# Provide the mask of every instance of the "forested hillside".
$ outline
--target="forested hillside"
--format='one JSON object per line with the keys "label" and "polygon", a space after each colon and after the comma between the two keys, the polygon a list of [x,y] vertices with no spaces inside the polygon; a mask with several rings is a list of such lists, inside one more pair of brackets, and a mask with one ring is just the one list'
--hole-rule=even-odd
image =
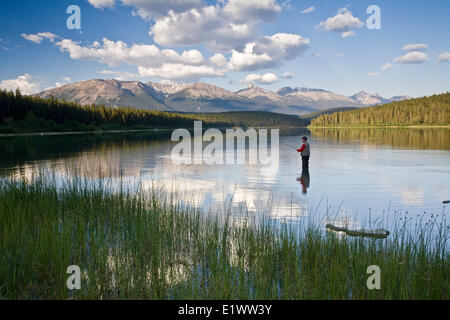
{"label": "forested hillside", "polygon": [[192,127],[194,119],[204,121],[205,126],[224,127],[236,126],[243,127],[278,127],[283,128],[308,126],[309,120],[298,117],[266,112],[238,112],[203,114],[188,114],[141,110],[133,108],[115,108],[99,105],[83,106],[79,104],[53,98],[44,99],[34,96],[26,96],[17,91],[16,92],[0,90],[0,133],[43,132],[82,131],[128,129],[187,127]]}
{"label": "forested hillside", "polygon": [[358,126],[362,125],[375,126],[398,125],[402,126],[409,125],[450,125],[450,92],[444,94],[436,95],[387,104],[379,106],[323,115],[317,118],[312,121],[312,126]]}

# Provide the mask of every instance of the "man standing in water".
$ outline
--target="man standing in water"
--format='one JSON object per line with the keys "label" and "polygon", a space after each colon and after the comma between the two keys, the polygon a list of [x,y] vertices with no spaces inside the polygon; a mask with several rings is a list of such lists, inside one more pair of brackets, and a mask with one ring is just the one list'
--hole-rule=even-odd
{"label": "man standing in water", "polygon": [[301,153],[302,158],[303,170],[309,170],[310,149],[310,146],[308,142],[307,143],[308,139],[306,136],[302,137],[302,142],[303,144],[301,148],[296,150],[300,153]]}

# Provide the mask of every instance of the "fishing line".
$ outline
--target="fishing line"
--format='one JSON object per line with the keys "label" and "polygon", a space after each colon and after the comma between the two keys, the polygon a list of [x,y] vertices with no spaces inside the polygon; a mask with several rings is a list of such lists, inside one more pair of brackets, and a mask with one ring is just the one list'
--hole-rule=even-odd
{"label": "fishing line", "polygon": [[296,151],[298,148],[299,147],[295,147],[289,144],[282,142],[281,143],[283,144],[290,147],[291,148],[295,149]]}

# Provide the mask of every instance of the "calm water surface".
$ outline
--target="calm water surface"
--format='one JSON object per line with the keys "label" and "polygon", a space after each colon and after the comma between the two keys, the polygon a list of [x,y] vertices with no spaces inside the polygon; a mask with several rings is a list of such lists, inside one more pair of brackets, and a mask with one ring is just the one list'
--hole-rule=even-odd
{"label": "calm water surface", "polygon": [[[171,142],[169,133],[151,134],[84,135],[78,136],[0,138],[1,168],[7,173],[26,176],[44,167],[51,168],[59,179],[72,179],[76,174],[88,178],[100,179],[104,175],[113,176],[115,182],[124,182],[129,185],[138,184],[149,192],[154,188],[176,194],[180,202],[201,208],[208,212],[224,211],[266,213],[277,218],[293,219],[317,211],[319,215],[338,214],[362,221],[386,217],[388,211],[415,214],[424,213],[443,213],[442,201],[450,199],[450,129],[316,129],[311,132],[303,130],[282,133],[280,139],[280,167],[278,173],[272,176],[262,176],[258,166],[244,165],[227,166],[223,165],[174,165],[170,159],[171,148],[176,144]],[[299,137],[305,133],[311,136],[312,153],[309,174],[301,173],[301,160],[298,154],[291,146],[300,146]]]}

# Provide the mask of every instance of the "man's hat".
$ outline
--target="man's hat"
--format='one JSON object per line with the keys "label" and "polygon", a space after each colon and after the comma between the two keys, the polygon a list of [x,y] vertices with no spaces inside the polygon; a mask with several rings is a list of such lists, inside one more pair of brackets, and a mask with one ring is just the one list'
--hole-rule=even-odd
{"label": "man's hat", "polygon": [[309,139],[305,136],[304,136],[300,139],[307,140]]}

